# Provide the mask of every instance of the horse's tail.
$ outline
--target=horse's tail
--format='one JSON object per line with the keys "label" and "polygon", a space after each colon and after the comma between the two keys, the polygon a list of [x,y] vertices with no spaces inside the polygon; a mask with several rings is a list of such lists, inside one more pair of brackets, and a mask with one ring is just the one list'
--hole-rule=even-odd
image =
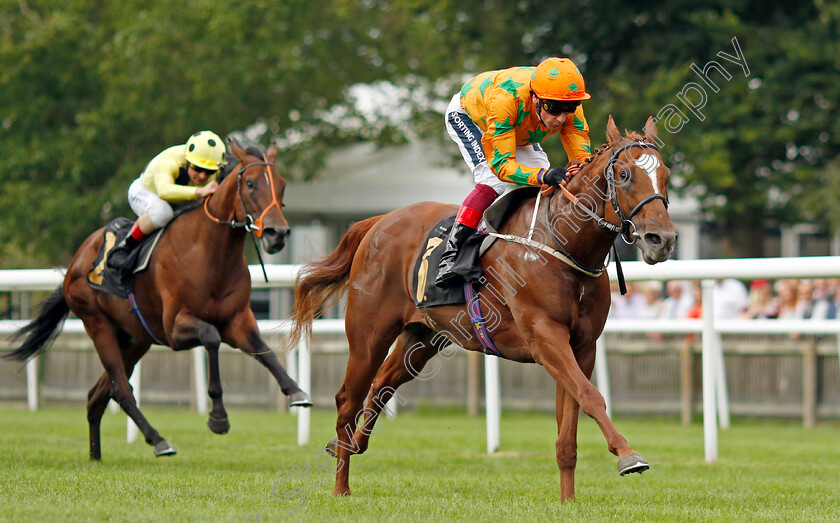
{"label": "horse's tail", "polygon": [[42,303],[38,316],[13,334],[10,340],[14,341],[26,335],[25,342],[17,349],[3,355],[4,358],[22,361],[27,361],[41,351],[49,347],[59,333],[62,325],[70,311],[60,286]]}
{"label": "horse's tail", "polygon": [[371,229],[384,215],[380,215],[355,223],[342,238],[337,248],[323,259],[303,266],[296,278],[292,319],[294,324],[286,345],[287,351],[295,348],[301,338],[307,339],[311,336],[313,319],[324,309],[334,304],[340,297],[347,286],[354,257],[363,239]]}

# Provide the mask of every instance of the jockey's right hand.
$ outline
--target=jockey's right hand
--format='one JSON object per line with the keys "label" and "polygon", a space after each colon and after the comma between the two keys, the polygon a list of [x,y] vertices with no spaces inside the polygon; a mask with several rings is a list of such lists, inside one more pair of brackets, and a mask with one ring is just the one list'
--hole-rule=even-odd
{"label": "jockey's right hand", "polygon": [[196,190],[196,195],[201,198],[207,197],[212,194],[218,189],[219,185],[217,181],[213,180],[206,185],[202,187],[198,187]]}
{"label": "jockey's right hand", "polygon": [[560,187],[561,183],[565,181],[568,173],[567,168],[559,166],[549,170],[544,176],[543,179],[543,183],[547,185],[556,187]]}

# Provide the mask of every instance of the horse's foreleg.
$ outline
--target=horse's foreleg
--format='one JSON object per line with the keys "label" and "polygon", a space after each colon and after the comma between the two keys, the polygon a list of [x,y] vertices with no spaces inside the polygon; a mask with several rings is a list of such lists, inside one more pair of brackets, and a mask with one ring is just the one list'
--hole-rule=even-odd
{"label": "horse's foreleg", "polygon": [[[573,354],[569,341],[568,329],[549,319],[545,318],[535,322],[534,331],[538,360],[561,387],[575,399],[585,413],[595,420],[607,441],[609,451],[619,457],[619,472],[623,475],[628,472],[640,472],[647,469],[647,464],[629,445],[626,440],[616,429],[607,415],[605,401],[599,392],[591,383]],[[594,350],[591,355],[594,363]]]}
{"label": "horse's foreleg", "polygon": [[577,436],[579,405],[571,395],[567,393],[559,383],[556,388],[556,413],[558,429],[558,438],[556,442],[556,459],[561,475],[561,501],[567,501],[573,499],[575,494],[574,478],[577,458]]}
{"label": "horse's foreleg", "polygon": [[382,365],[374,378],[364,411],[364,423],[356,429],[355,436],[360,449],[358,453],[363,453],[367,449],[370,437],[374,432],[374,427],[378,417],[388,401],[395,397],[402,401],[396,391],[399,386],[415,378],[422,370],[428,361],[435,356],[440,348],[431,344],[432,331],[424,332],[410,331],[406,330],[398,338],[395,348]]}
{"label": "horse's foreleg", "polygon": [[216,327],[190,315],[182,313],[177,316],[173,326],[171,337],[173,347],[193,345],[196,339],[205,347],[208,355],[208,394],[211,399],[212,406],[209,415],[208,426],[211,431],[217,434],[226,434],[230,429],[230,424],[222,398],[223,394],[219,369],[219,350],[221,342],[221,337]]}
{"label": "horse's foreleg", "polygon": [[280,362],[276,355],[261,337],[252,313],[249,308],[245,313],[234,319],[231,323],[231,327],[224,332],[226,340],[230,340],[231,345],[238,348],[253,357],[261,364],[268,369],[277,382],[282,392],[289,397],[290,406],[307,407],[313,405],[307,392],[301,390],[296,381],[290,377]]}

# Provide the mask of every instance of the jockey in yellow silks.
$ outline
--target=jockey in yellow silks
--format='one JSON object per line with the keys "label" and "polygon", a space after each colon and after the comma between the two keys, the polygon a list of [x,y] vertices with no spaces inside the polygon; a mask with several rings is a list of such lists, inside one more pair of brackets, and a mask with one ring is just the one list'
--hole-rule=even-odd
{"label": "jockey in yellow silks", "polygon": [[138,215],[138,219],[133,225],[128,236],[119,243],[109,254],[107,263],[110,267],[122,269],[132,249],[151,233],[167,224],[174,215],[172,205],[205,197],[215,192],[218,187],[216,176],[223,163],[223,156],[226,150],[224,143],[218,135],[206,130],[192,134],[185,144],[177,145],[167,148],[152,159],[141,174],[129,187],[128,198],[132,210]]}

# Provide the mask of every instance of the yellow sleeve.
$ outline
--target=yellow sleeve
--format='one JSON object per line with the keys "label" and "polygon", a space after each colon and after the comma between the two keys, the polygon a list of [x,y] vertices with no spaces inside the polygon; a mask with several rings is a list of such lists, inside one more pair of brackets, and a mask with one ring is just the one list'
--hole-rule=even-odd
{"label": "yellow sleeve", "polygon": [[[196,187],[179,185],[175,183],[182,163],[179,156],[179,152],[175,146],[162,152],[151,161],[147,167],[143,177],[146,180],[150,180],[154,192],[162,199],[168,202],[179,202],[197,199]],[[181,151],[180,156],[184,156]]]}
{"label": "yellow sleeve", "polygon": [[518,116],[516,99],[504,90],[494,95],[489,106],[487,116],[487,129],[482,138],[482,143],[489,166],[494,174],[503,181],[523,185],[539,185],[538,179],[544,169],[527,166],[518,163],[515,156],[516,146],[515,128]]}
{"label": "yellow sleeve", "polygon": [[562,143],[570,162],[574,160],[582,162],[591,155],[591,145],[589,137],[589,128],[583,112],[583,106],[581,105],[576,109],[575,113],[566,120],[560,133]]}

